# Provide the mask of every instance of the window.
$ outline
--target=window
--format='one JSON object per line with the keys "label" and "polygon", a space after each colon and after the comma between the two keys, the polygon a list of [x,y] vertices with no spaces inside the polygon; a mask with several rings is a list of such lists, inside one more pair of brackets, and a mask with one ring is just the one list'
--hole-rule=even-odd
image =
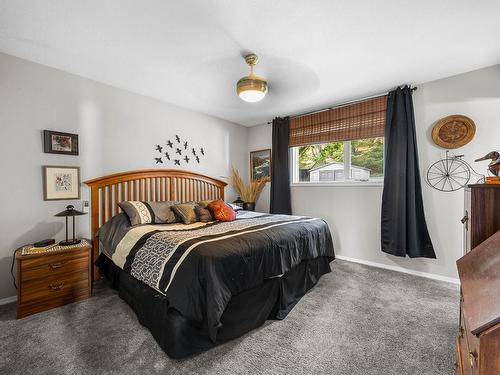
{"label": "window", "polygon": [[354,182],[358,183],[375,182],[382,182],[384,171],[384,131],[387,96],[383,96],[291,119],[290,124],[290,135],[292,178],[293,183],[339,183]]}
{"label": "window", "polygon": [[330,183],[347,182],[382,182],[384,169],[384,137],[375,137],[366,139],[301,146],[292,148],[293,182]]}

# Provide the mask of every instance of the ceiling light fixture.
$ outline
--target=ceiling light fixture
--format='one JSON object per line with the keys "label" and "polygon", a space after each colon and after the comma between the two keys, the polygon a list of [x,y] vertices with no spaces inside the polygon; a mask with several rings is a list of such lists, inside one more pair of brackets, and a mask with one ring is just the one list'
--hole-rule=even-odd
{"label": "ceiling light fixture", "polygon": [[246,62],[250,67],[250,74],[247,76],[241,78],[237,83],[237,93],[239,97],[243,100],[247,102],[257,102],[263,99],[267,92],[267,84],[266,80],[254,74],[253,68],[258,62],[258,56],[254,54],[250,54],[244,57]]}

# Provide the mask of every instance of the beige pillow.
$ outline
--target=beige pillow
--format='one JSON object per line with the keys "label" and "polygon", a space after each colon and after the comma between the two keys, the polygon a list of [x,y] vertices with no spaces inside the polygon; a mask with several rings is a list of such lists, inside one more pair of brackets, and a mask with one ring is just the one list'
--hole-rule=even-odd
{"label": "beige pillow", "polygon": [[196,203],[192,202],[187,203],[177,204],[171,207],[172,209],[181,221],[185,224],[191,224],[198,221],[198,218],[196,213],[195,210]]}
{"label": "beige pillow", "polygon": [[205,208],[214,200],[201,200],[203,201],[199,201],[198,204],[200,206],[203,208]]}

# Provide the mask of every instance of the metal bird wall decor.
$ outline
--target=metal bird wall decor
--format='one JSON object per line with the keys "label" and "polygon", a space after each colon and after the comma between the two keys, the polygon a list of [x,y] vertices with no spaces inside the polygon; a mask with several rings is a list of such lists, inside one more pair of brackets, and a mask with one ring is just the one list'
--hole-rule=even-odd
{"label": "metal bird wall decor", "polygon": [[[198,164],[201,162],[202,155],[205,156],[205,151],[203,147],[199,147],[195,145],[191,144],[186,140],[181,139],[179,135],[175,134],[173,140],[167,139],[164,145],[158,144],[155,145],[155,152],[159,153],[160,157],[154,156],[155,164],[164,164],[164,162],[171,162],[175,166],[180,166],[182,161],[185,164],[189,164],[189,160],[190,161],[194,162],[195,159]],[[190,158],[188,155],[190,153],[193,155],[194,159]],[[171,154],[175,153],[178,158],[174,158]],[[171,149],[173,151],[168,152],[167,149]],[[173,147],[175,143],[177,147]]]}

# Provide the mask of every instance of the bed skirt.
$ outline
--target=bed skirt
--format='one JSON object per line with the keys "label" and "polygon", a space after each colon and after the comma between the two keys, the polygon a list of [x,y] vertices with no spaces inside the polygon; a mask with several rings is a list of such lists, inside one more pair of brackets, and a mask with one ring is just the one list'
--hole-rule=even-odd
{"label": "bed skirt", "polygon": [[101,254],[95,263],[103,274],[111,281],[113,287],[118,290],[119,296],[130,305],[135,312],[140,323],[149,329],[161,348],[172,358],[184,358],[209,349],[221,343],[238,337],[260,326],[268,319],[284,319],[301,298],[316,284],[322,275],[331,272],[329,257],[321,257],[304,261],[283,276],[269,279],[259,286],[232,297],[221,318],[221,324],[217,332],[217,339],[214,343],[209,337],[206,320],[199,322],[186,319],[182,314],[169,306],[167,297],[159,293],[147,285],[137,280],[119,268],[108,258]]}

